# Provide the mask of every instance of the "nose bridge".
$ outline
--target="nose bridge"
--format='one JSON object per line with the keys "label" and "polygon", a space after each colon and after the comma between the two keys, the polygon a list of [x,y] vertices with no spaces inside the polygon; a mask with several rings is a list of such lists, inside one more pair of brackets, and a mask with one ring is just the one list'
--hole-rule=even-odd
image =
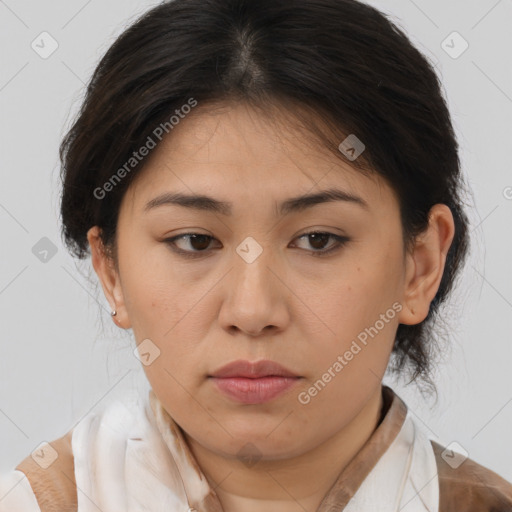
{"label": "nose bridge", "polygon": [[258,242],[254,237],[248,235],[236,248],[236,253],[234,273],[236,284],[235,288],[244,292],[255,293],[268,292],[270,284],[269,281],[272,280],[272,272],[268,269],[274,260],[271,253],[272,251],[268,244]]}
{"label": "nose bridge", "polygon": [[235,326],[242,331],[253,335],[262,331],[265,327],[270,326],[282,328],[282,324],[287,320],[280,315],[287,309],[278,304],[279,282],[276,278],[275,259],[268,244],[261,244],[253,237],[249,236],[236,247],[229,283],[220,315],[225,328],[231,328]]}

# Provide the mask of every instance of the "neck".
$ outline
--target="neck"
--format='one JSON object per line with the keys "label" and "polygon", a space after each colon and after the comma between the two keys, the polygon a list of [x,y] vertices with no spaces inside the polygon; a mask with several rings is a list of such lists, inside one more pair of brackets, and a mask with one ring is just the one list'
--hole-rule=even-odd
{"label": "neck", "polygon": [[340,431],[320,445],[309,451],[292,458],[275,460],[261,460],[252,467],[241,467],[240,461],[235,458],[227,458],[203,447],[185,434],[186,439],[203,472],[218,496],[224,512],[267,512],[277,510],[281,512],[315,512],[326,494],[336,481],[339,475],[370,437],[382,419],[383,405],[381,389],[380,387],[356,417]]}

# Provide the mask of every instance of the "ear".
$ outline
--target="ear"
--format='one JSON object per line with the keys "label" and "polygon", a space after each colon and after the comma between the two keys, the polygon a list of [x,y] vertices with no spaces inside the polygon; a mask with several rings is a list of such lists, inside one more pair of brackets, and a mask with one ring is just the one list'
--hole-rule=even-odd
{"label": "ear", "polygon": [[449,207],[444,204],[435,204],[429,212],[429,224],[427,229],[417,237],[412,251],[406,255],[406,274],[404,294],[404,306],[399,316],[399,322],[403,324],[414,325],[422,322],[428,315],[430,304],[438,291],[445,267],[446,257],[454,236],[455,230],[453,216]]}
{"label": "ear", "polygon": [[125,305],[124,297],[119,276],[114,264],[112,257],[107,254],[100,236],[101,230],[97,225],[88,230],[87,237],[91,250],[91,257],[93,266],[100,281],[106,298],[110,305],[111,309],[118,313],[112,318],[119,327],[126,329],[130,328],[131,326]]}

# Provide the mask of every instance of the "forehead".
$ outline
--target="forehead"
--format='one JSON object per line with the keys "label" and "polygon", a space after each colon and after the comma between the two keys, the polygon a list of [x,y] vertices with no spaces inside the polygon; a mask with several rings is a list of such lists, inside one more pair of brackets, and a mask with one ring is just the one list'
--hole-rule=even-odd
{"label": "forehead", "polygon": [[270,198],[277,201],[290,197],[335,188],[365,199],[371,208],[396,207],[396,199],[393,192],[382,178],[375,173],[368,176],[351,166],[349,161],[342,156],[335,155],[304,129],[298,128],[295,120],[284,111],[275,110],[268,114],[244,104],[226,104],[214,109],[198,107],[175,126],[152,151],[136,179],[131,185],[131,202],[136,203],[136,209],[141,210],[156,194],[167,191],[195,194],[215,195],[234,204],[253,204],[257,198],[262,205]]}

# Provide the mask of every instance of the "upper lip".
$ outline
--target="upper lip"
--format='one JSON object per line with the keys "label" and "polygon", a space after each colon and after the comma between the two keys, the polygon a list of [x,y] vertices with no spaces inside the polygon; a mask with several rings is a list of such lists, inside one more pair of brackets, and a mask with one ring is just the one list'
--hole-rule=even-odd
{"label": "upper lip", "polygon": [[299,377],[297,375],[281,365],[271,360],[261,360],[256,362],[252,362],[247,360],[236,360],[225,365],[214,372],[209,376],[222,378],[233,377],[258,378],[270,376]]}

